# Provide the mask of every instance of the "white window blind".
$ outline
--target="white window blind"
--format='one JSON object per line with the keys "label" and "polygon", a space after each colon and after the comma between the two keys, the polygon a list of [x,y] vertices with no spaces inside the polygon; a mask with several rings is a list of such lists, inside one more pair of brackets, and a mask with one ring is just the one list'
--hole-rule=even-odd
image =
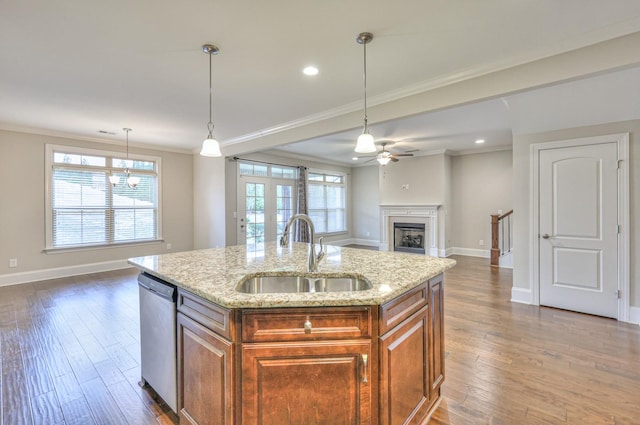
{"label": "white window blind", "polygon": [[[146,157],[136,158],[131,155],[129,160],[122,158],[120,153],[112,153],[70,147],[47,145],[47,173],[49,181],[47,224],[47,249],[95,246],[106,246],[116,244],[160,239],[159,214],[159,158]],[[140,182],[134,190],[126,184],[125,168],[130,168],[130,175],[140,177]],[[119,177],[119,182],[115,187],[110,184],[109,176],[113,174]]]}
{"label": "white window blind", "polygon": [[313,222],[318,233],[324,233],[341,232],[346,231],[346,206],[345,179],[344,175],[336,174],[330,174],[310,172],[308,175],[308,205],[309,215]]}

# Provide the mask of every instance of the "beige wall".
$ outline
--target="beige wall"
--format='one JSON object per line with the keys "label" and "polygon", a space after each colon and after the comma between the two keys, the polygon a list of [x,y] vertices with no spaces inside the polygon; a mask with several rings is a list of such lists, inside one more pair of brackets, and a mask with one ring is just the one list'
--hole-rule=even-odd
{"label": "beige wall", "polygon": [[[380,184],[380,204],[385,205],[443,204],[445,199],[445,167],[444,154],[434,154],[436,155],[402,158],[398,163],[390,163],[386,166],[380,168],[379,180]],[[408,189],[402,189],[402,185],[409,185]]]}
{"label": "beige wall", "polygon": [[380,165],[376,165],[352,168],[352,209],[353,213],[352,228],[352,238],[358,239],[362,242],[369,241],[377,246],[379,244],[381,227],[379,206],[380,202],[380,193],[378,185],[378,176]]}
{"label": "beige wall", "polygon": [[531,289],[530,274],[531,270],[530,257],[530,248],[531,244],[529,232],[530,210],[530,145],[536,143],[629,132],[630,136],[630,159],[629,163],[630,179],[630,268],[631,306],[640,307],[640,270],[637,263],[640,255],[640,227],[637,222],[640,212],[640,120],[629,121],[575,128],[528,135],[514,136],[513,157],[514,179],[514,209],[517,214],[514,230],[514,242],[515,246],[514,259],[514,273],[513,284],[515,288]]}
{"label": "beige wall", "polygon": [[[305,166],[312,170],[329,171],[334,171],[342,173],[346,175],[347,228],[347,232],[324,237],[324,242],[328,244],[332,242],[338,242],[351,238],[352,218],[351,210],[352,204],[351,168],[313,161],[285,156],[281,156],[276,153],[255,153],[245,154],[241,156],[242,159],[258,161],[291,166]],[[226,227],[227,231],[226,240],[226,245],[233,245],[237,244],[237,218],[233,218],[233,213],[237,211],[237,165],[235,161],[227,161],[226,166],[226,180],[227,189],[225,194],[227,207],[226,208]]]}
{"label": "beige wall", "polygon": [[[47,254],[43,252],[45,245],[45,144],[76,146],[102,150],[121,151],[124,147],[64,138],[5,131],[0,132],[0,275],[74,266],[122,260],[135,256],[166,253],[166,243],[172,243],[172,252],[193,249],[193,204],[192,155],[131,147],[130,152],[161,157],[163,232],[164,242]],[[9,258],[18,258],[18,268],[8,268]]]}
{"label": "beige wall", "polygon": [[225,158],[217,158],[205,157],[198,155],[193,155],[193,209],[194,225],[192,229],[194,240],[194,248],[198,249],[224,247],[225,243]]}
{"label": "beige wall", "polygon": [[[496,214],[499,209],[505,212],[513,208],[512,191],[513,174],[512,159],[513,154],[511,150],[456,156],[452,157],[452,191],[453,197],[449,217],[453,223],[451,246],[458,248],[487,250],[491,248],[491,237],[490,214]],[[518,215],[514,217],[514,221],[521,218],[519,210]],[[484,240],[484,247],[479,244],[480,240]]]}

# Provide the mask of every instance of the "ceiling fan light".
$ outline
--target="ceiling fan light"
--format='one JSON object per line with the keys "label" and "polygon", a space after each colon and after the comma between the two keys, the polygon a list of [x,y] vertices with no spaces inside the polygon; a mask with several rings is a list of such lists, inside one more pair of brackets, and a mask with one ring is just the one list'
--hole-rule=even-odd
{"label": "ceiling fan light", "polygon": [[378,155],[377,160],[382,166],[386,165],[390,162],[391,158],[390,156],[382,156]]}
{"label": "ceiling fan light", "polygon": [[109,180],[111,185],[115,187],[116,186],[119,184],[119,180],[120,180],[119,176],[111,174],[110,176],[109,174]]}
{"label": "ceiling fan light", "polygon": [[201,156],[214,157],[221,157],[220,145],[217,140],[211,136],[203,141],[202,146],[200,153]]}
{"label": "ceiling fan light", "polygon": [[355,152],[360,153],[371,153],[376,152],[376,149],[373,136],[367,132],[364,132],[358,137],[357,142],[355,149]]}

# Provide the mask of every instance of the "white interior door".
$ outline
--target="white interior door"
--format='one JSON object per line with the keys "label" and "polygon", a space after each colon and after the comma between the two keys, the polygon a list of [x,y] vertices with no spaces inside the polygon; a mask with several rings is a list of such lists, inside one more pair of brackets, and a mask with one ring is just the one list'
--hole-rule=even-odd
{"label": "white interior door", "polygon": [[265,242],[277,240],[282,234],[286,223],[293,213],[295,202],[294,182],[277,179],[246,176],[241,176],[238,191],[238,243],[247,245],[250,250],[263,250]]}
{"label": "white interior door", "polygon": [[615,142],[539,150],[539,252],[540,304],[597,315],[616,318],[618,313],[618,183],[617,173],[618,163],[617,146]]}

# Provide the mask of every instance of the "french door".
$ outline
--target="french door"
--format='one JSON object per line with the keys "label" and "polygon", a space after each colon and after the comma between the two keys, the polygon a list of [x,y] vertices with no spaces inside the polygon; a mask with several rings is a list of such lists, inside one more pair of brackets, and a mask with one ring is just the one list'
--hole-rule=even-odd
{"label": "french door", "polygon": [[266,242],[278,240],[282,234],[287,221],[294,213],[294,207],[296,203],[295,181],[283,179],[248,176],[241,175],[239,179],[238,196],[238,244],[247,244],[247,249],[253,251],[263,249]]}

